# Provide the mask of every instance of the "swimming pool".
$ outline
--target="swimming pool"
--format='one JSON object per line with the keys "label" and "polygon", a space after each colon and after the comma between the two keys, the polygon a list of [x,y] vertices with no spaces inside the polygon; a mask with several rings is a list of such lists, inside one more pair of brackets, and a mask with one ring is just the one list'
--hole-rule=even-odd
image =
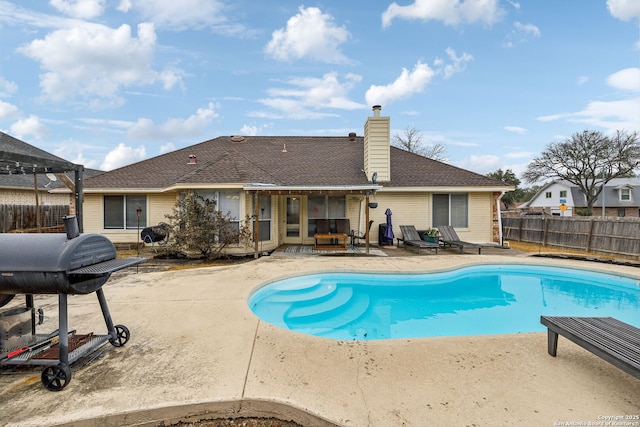
{"label": "swimming pool", "polygon": [[366,340],[442,336],[455,336],[533,332],[546,330],[539,321],[541,315],[571,316],[611,316],[640,328],[640,280],[628,277],[569,268],[527,265],[511,265],[495,264],[465,267],[446,272],[411,274],[365,273],[324,273],[295,277],[268,284],[256,291],[249,299],[249,307],[261,319],[276,326],[307,334],[337,339]]}

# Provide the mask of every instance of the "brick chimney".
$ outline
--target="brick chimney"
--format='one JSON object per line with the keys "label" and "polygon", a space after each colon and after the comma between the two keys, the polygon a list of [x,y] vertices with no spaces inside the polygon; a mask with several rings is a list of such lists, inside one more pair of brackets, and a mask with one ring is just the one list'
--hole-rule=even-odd
{"label": "brick chimney", "polygon": [[367,178],[371,181],[373,174],[377,173],[377,181],[387,182],[391,180],[390,171],[390,117],[380,117],[381,106],[376,104],[373,108],[373,117],[368,117],[364,127],[364,168]]}

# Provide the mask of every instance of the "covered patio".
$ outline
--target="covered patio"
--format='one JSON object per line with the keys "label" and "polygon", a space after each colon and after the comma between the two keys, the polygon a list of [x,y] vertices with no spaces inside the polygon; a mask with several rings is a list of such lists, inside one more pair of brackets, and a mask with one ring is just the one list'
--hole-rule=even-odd
{"label": "covered patio", "polygon": [[[274,197],[279,214],[274,216],[280,219],[271,227],[276,235],[278,246],[285,245],[302,247],[311,245],[316,246],[318,238],[342,240],[344,252],[349,252],[355,238],[361,239],[365,242],[364,253],[369,254],[370,248],[370,213],[372,198],[383,187],[374,182],[368,185],[348,186],[281,186],[273,184],[253,183],[242,188],[252,198],[253,210],[252,217],[259,220],[253,220],[253,236],[261,236],[260,225],[264,216],[265,207],[260,197]],[[254,239],[254,258],[258,258],[261,251],[260,239]],[[318,223],[322,221],[329,221],[327,230],[321,230]],[[346,230],[341,230],[336,221],[342,221]],[[347,196],[354,196],[348,200]]]}

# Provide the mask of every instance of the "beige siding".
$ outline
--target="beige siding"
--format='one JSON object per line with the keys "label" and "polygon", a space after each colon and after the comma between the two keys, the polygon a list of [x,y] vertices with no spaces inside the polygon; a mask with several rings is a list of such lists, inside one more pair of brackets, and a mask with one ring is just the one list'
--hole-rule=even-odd
{"label": "beige siding", "polygon": [[169,222],[165,215],[173,213],[178,197],[178,193],[164,193],[162,194],[147,195],[147,224],[150,226],[156,225],[162,222]]}
{"label": "beige siding", "polygon": [[103,210],[102,195],[94,194],[84,194],[83,213],[83,231],[86,233],[103,233]]}
{"label": "beige siding", "polygon": [[369,117],[365,125],[364,134],[364,167],[366,175],[370,180],[374,172],[377,172],[378,182],[390,181],[390,121],[389,117]]}
{"label": "beige siding", "polygon": [[469,212],[468,210],[469,225],[469,229],[455,229],[461,240],[480,243],[492,242],[493,238],[493,198],[492,193],[469,193]]}

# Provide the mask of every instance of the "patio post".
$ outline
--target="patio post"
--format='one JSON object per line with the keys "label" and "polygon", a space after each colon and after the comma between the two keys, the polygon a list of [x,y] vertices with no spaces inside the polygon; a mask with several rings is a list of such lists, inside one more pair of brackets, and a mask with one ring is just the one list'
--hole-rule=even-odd
{"label": "patio post", "polygon": [[365,204],[365,242],[366,254],[369,254],[369,234],[370,230],[369,223],[369,194],[367,191],[366,195]]}
{"label": "patio post", "polygon": [[254,221],[254,259],[259,258],[258,247],[259,249],[259,218],[258,214],[259,206],[258,191],[254,191],[254,216],[253,214]]}

